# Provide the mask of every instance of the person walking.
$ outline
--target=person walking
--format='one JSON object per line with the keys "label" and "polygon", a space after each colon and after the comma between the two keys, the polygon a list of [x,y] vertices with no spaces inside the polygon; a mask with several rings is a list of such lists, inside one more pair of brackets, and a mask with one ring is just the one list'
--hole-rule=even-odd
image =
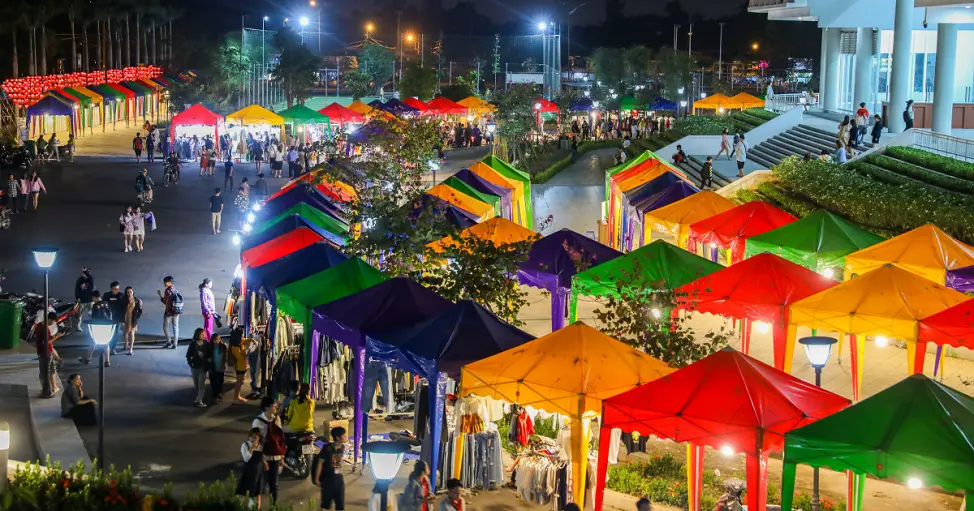
{"label": "person walking", "polygon": [[124,252],[127,253],[132,251],[132,246],[134,231],[134,224],[132,220],[134,214],[132,206],[128,206],[119,217],[119,226],[120,230],[123,235],[124,245]]}
{"label": "person walking", "polygon": [[229,358],[229,347],[223,340],[219,334],[213,334],[208,345],[207,357],[211,394],[214,404],[220,403],[222,399],[223,389],[225,378],[225,371]]}
{"label": "person walking", "polygon": [[17,213],[23,209],[26,209],[26,203],[22,207],[19,203],[22,197],[26,192],[22,191],[20,181],[12,173],[8,175],[7,189],[6,189],[8,200],[8,207],[12,213]]}
{"label": "person walking", "polygon": [[89,269],[83,266],[81,276],[77,279],[75,288],[76,310],[76,332],[83,332],[82,326],[84,315],[91,312],[93,299],[94,285],[94,281]]}
{"label": "person walking", "polygon": [[220,234],[221,230],[222,213],[224,209],[224,200],[221,194],[221,188],[214,188],[214,194],[210,197],[209,201],[211,216],[212,235]]}
{"label": "person walking", "polygon": [[320,488],[321,509],[332,509],[332,503],[337,511],[345,511],[345,488],[342,470],[342,463],[344,456],[345,443],[347,442],[347,433],[344,427],[335,427],[330,430],[331,442],[322,447],[315,461],[316,466],[314,472],[316,476],[312,482]]}
{"label": "person walking", "polygon": [[143,251],[143,247],[145,236],[145,216],[140,206],[136,206],[131,218],[132,225],[133,229],[132,238],[134,249],[139,252]]}
{"label": "person walking", "polygon": [[729,130],[726,128],[724,128],[721,135],[721,145],[720,150],[715,157],[715,158],[719,159],[720,155],[726,153],[727,159],[730,160],[732,159],[731,154],[731,148],[729,136]]}
{"label": "person walking", "polygon": [[124,293],[120,289],[119,281],[113,281],[110,285],[110,291],[102,296],[103,300],[108,306],[111,312],[111,318],[116,324],[116,328],[115,335],[109,345],[111,355],[117,355],[117,339],[122,336],[124,344],[124,333],[125,331],[124,324],[126,309],[126,301]]}
{"label": "person walking", "polygon": [[145,143],[146,151],[147,163],[154,163],[155,141],[155,137],[153,132],[149,131],[146,137]]}
{"label": "person walking", "polygon": [[205,393],[206,379],[208,373],[207,354],[207,349],[205,333],[202,328],[197,328],[194,333],[192,341],[188,345],[186,355],[187,363],[191,370],[192,377],[196,394],[194,405],[199,408],[205,408],[206,404],[203,401]]}
{"label": "person walking", "polygon": [[57,313],[49,312],[46,317],[46,321],[40,320],[33,325],[36,352],[38,356],[39,366],[39,377],[42,388],[42,398],[53,398],[59,389],[57,384],[59,380],[57,373],[59,364],[62,359],[52,345],[63,335],[59,330],[57,322]]}
{"label": "person walking", "polygon": [[879,144],[882,133],[883,128],[884,128],[881,115],[876,114],[874,117],[874,122],[871,133],[873,145]]}
{"label": "person walking", "polygon": [[207,174],[209,177],[213,177],[215,173],[215,170],[218,158],[218,154],[215,148],[209,148],[208,151],[208,157]]}
{"label": "person walking", "polygon": [[736,151],[736,158],[738,170],[738,177],[744,177],[744,168],[746,160],[747,154],[747,146],[745,136],[741,133],[739,143],[737,144]]}
{"label": "person walking", "polygon": [[[223,187],[223,191],[224,190],[232,189],[234,185],[233,173],[234,169],[234,162],[230,159],[228,159],[224,162],[225,176]],[[227,187],[229,182],[229,188]]]}
{"label": "person walking", "polygon": [[429,511],[429,504],[433,500],[433,496],[430,490],[429,479],[429,472],[427,464],[423,460],[418,460],[410,474],[403,492],[399,497],[398,502],[398,511]]}
{"label": "person walking", "polygon": [[26,189],[30,196],[33,210],[34,211],[38,210],[39,196],[41,192],[47,193],[46,188],[35,170],[31,175],[26,184]]}
{"label": "person walking", "polygon": [[140,132],[137,132],[135,136],[132,141],[132,148],[134,152],[136,157],[137,163],[141,163],[141,158],[144,146],[144,142]]}
{"label": "person walking", "polygon": [[701,187],[703,189],[712,188],[713,166],[713,157],[708,156],[701,169],[701,180],[702,178]]}
{"label": "person walking", "polygon": [[241,453],[244,463],[243,471],[237,485],[235,494],[247,498],[254,509],[261,509],[261,496],[263,492],[265,476],[268,465],[263,456],[263,447],[261,442],[262,434],[261,429],[255,427],[250,430],[247,440],[241,445]]}
{"label": "person walking", "polygon": [[870,118],[869,112],[865,102],[861,102],[855,113],[855,117],[857,122],[858,131],[855,145],[858,146],[862,144],[866,133]]}
{"label": "person walking", "polygon": [[201,308],[204,324],[203,328],[206,334],[208,340],[213,334],[215,326],[216,313],[215,306],[215,299],[212,290],[212,280],[208,277],[203,279],[202,283],[200,284],[199,289]]}
{"label": "person walking", "polygon": [[209,152],[205,149],[200,150],[200,170],[199,174],[202,178],[202,176],[206,175],[209,165]]}
{"label": "person walking", "polygon": [[264,457],[267,462],[267,484],[273,503],[278,503],[279,476],[282,460],[286,450],[286,444],[284,432],[281,426],[281,421],[278,415],[278,404],[272,396],[265,396],[261,401],[261,414],[255,418],[252,424],[252,428],[258,428],[261,433]]}
{"label": "person walking", "polygon": [[253,200],[256,202],[263,202],[269,196],[268,189],[268,185],[264,178],[264,173],[258,173],[257,175],[258,179],[252,187]]}
{"label": "person walking", "polygon": [[[108,302],[102,300],[101,293],[97,290],[93,290],[92,295],[91,320],[112,323],[114,323],[112,306]],[[89,364],[94,355],[96,346],[93,340],[86,357],[79,357],[79,361],[85,364]],[[105,359],[105,367],[110,367],[110,347],[106,347],[104,355]]]}
{"label": "person walking", "polygon": [[241,182],[240,186],[238,187],[237,194],[234,200],[234,204],[240,213],[239,218],[241,230],[246,220],[246,216],[250,208],[249,191],[249,187],[248,178],[244,177]]}
{"label": "person walking", "polygon": [[166,342],[164,346],[171,349],[175,349],[178,343],[179,337],[179,316],[182,314],[183,302],[182,296],[174,286],[174,278],[171,276],[166,276],[163,280],[165,290],[164,292],[157,290],[157,294],[165,307],[163,324],[163,328]]}
{"label": "person walking", "polygon": [[[257,173],[260,173],[261,171],[262,162],[264,161],[265,155],[260,143],[260,142],[255,140],[252,145],[252,154],[253,160],[256,166]],[[272,176],[274,175],[273,166],[272,168]]]}
{"label": "person walking", "polygon": [[142,302],[134,294],[134,289],[128,285],[125,289],[124,305],[125,303],[124,324],[124,344],[123,349],[126,350],[128,355],[133,355],[134,351],[134,342],[138,324],[143,312]]}
{"label": "person walking", "polygon": [[913,129],[914,125],[914,101],[911,99],[906,102],[906,107],[903,113],[903,118],[906,126],[905,129]]}

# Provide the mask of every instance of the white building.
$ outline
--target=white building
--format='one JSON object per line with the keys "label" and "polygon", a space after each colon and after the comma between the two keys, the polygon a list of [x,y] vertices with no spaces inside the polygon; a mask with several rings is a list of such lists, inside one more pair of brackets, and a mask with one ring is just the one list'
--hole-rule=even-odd
{"label": "white building", "polygon": [[892,133],[903,131],[905,124],[902,113],[908,100],[915,100],[915,127],[932,127],[935,132],[950,133],[951,128],[974,128],[974,28],[974,4],[948,0],[750,0],[749,12],[766,13],[770,20],[811,21],[822,28],[821,106],[828,111],[853,111],[864,101],[871,112],[887,111],[886,122]]}

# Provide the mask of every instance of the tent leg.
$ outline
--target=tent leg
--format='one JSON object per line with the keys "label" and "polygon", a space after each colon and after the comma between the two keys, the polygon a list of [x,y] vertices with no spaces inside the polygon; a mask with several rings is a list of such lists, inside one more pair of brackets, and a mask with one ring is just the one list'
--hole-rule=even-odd
{"label": "tent leg", "polygon": [[858,402],[860,398],[860,392],[862,369],[863,361],[861,355],[864,340],[858,339],[855,334],[849,334],[851,358],[851,368],[853,396],[853,401]]}
{"label": "tent leg", "polygon": [[571,420],[571,448],[572,452],[571,461],[573,488],[571,489],[575,501],[581,508],[584,501],[586,486],[586,472],[588,461],[588,443],[585,433],[585,428],[582,416],[584,412],[584,394],[578,396],[578,408]]}
{"label": "tent leg", "polygon": [[862,511],[862,503],[864,494],[865,474],[857,474],[851,471],[846,471],[847,477],[847,511]]}
{"label": "tent leg", "polygon": [[783,469],[781,491],[781,511],[792,511],[792,506],[794,495],[794,491],[797,465],[788,463],[783,463]]}
{"label": "tent leg", "polygon": [[604,496],[604,491],[607,480],[607,473],[610,443],[611,443],[611,428],[604,427],[600,429],[599,442],[599,452],[597,464],[594,511],[602,511]]}
{"label": "tent leg", "polygon": [[440,450],[443,419],[445,411],[445,406],[444,402],[446,391],[446,381],[445,376],[435,370],[429,379],[430,421],[431,446],[430,475],[430,487],[435,489],[437,482],[437,471],[439,467]]}
{"label": "tent leg", "polygon": [[565,326],[565,317],[566,299],[567,297],[564,289],[558,288],[551,292],[551,324],[552,332],[559,330]]}
{"label": "tent leg", "polygon": [[688,500],[689,510],[700,510],[702,492],[703,478],[704,446],[687,443],[687,480]]}
{"label": "tent leg", "polygon": [[752,325],[752,321],[749,319],[742,319],[742,352],[747,355],[750,349],[752,333],[751,329]]}
{"label": "tent leg", "polygon": [[748,511],[766,511],[767,503],[767,465],[768,459],[766,454],[746,454],[746,467],[747,489],[746,498]]}
{"label": "tent leg", "polygon": [[936,378],[940,369],[942,368],[943,357],[944,353],[943,345],[938,345],[935,356],[933,376]]}
{"label": "tent leg", "polygon": [[908,375],[919,374],[923,374],[927,344],[926,342],[907,342],[908,371]]}
{"label": "tent leg", "polygon": [[[365,350],[365,336],[363,335],[359,340],[361,344],[355,348],[353,374],[353,391],[354,445],[354,451],[353,466],[357,464],[359,460],[359,455],[361,448],[364,444],[365,426],[365,421],[367,417],[362,410],[362,397],[364,384]],[[363,451],[361,460],[363,469],[365,464],[365,456]]]}

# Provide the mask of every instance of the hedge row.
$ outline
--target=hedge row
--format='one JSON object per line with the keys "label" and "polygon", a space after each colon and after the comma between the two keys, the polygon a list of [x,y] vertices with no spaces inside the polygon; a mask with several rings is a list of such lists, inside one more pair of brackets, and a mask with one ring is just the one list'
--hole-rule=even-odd
{"label": "hedge row", "polygon": [[974,194],[974,181],[969,181],[936,171],[902,160],[888,156],[874,153],[869,155],[864,159],[869,163],[893,172],[922,182],[954,192],[968,194]]}
{"label": "hedge row", "polygon": [[885,151],[886,155],[908,162],[945,174],[961,179],[974,180],[974,163],[965,162],[926,151],[914,148],[901,146],[890,146]]}
{"label": "hedge row", "polygon": [[908,184],[915,181],[905,176],[900,175],[864,161],[857,161],[849,164],[848,167],[853,170],[864,176],[875,180],[879,182],[898,186]]}
{"label": "hedge row", "polygon": [[771,120],[775,118],[780,115],[778,113],[767,110],[763,108],[750,108],[742,111],[749,115],[763,119],[765,121]]}

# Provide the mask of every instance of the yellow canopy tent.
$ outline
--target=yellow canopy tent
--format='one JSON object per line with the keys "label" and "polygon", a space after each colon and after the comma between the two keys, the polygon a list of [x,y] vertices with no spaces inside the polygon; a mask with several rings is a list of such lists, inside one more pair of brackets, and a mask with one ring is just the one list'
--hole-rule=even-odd
{"label": "yellow canopy tent", "polygon": [[730,101],[740,103],[742,109],[753,108],[763,108],[765,104],[764,100],[745,92],[740,92],[730,98]]}
{"label": "yellow canopy tent", "polygon": [[588,459],[588,416],[601,413],[603,400],[674,372],[665,363],[608,336],[581,322],[576,322],[566,327],[512,349],[464,366],[461,372],[461,397],[472,394],[566,415],[571,418],[571,436],[573,487],[575,502],[583,502],[585,487],[585,469]]}
{"label": "yellow canopy tent", "polygon": [[474,96],[470,96],[457,103],[467,108],[470,115],[485,117],[495,111],[495,107],[489,103],[481,99]]}
{"label": "yellow canopy tent", "polygon": [[490,182],[499,186],[503,186],[514,190],[513,203],[515,222],[523,226],[526,224],[527,214],[527,209],[524,188],[524,184],[520,181],[505,176],[481,161],[473,164],[468,168],[476,175]]}
{"label": "yellow canopy tent", "polygon": [[[473,236],[492,242],[495,246],[499,246],[524,241],[533,241],[541,236],[537,233],[518,225],[513,222],[502,217],[495,217],[466,229],[458,235],[462,238]],[[452,235],[439,240],[432,242],[427,245],[438,253],[443,252],[445,248],[455,244]]]}
{"label": "yellow canopy tent", "polygon": [[346,107],[360,114],[365,115],[372,113],[374,109],[360,100],[356,99],[350,104]]}
{"label": "yellow canopy tent", "polygon": [[945,283],[947,271],[974,265],[974,248],[952,237],[931,223],[917,228],[890,239],[846,256],[845,279],[868,272],[885,264],[890,263],[941,284]]}
{"label": "yellow canopy tent", "polygon": [[740,102],[719,93],[694,102],[693,107],[694,112],[699,109],[710,109],[714,110],[727,109],[739,109],[743,107]]}
{"label": "yellow canopy tent", "polygon": [[492,205],[483,202],[460,192],[444,184],[440,184],[427,191],[428,194],[432,195],[479,217],[478,222],[483,222],[494,216],[494,209]]}
{"label": "yellow canopy tent", "polygon": [[840,332],[839,350],[841,354],[841,334],[850,335],[851,366],[854,400],[858,401],[862,377],[864,339],[857,340],[856,336],[880,336],[906,341],[908,354],[908,374],[912,374],[918,336],[918,321],[969,299],[966,295],[891,264],[886,264],[874,270],[792,304],[788,313],[788,338],[786,343],[784,371],[789,373],[793,356],[797,326]]}
{"label": "yellow canopy tent", "polygon": [[660,177],[670,172],[680,179],[685,181],[693,187],[693,183],[677,172],[673,172],[671,168],[662,162],[657,161],[655,166],[649,166],[643,171],[618,183],[611,182],[610,201],[610,210],[613,215],[610,226],[611,230],[611,247],[621,250],[624,243],[622,238],[623,216],[625,212],[623,205],[623,194]]}
{"label": "yellow canopy tent", "polygon": [[284,126],[284,119],[280,116],[269,110],[259,105],[254,104],[230,114],[225,117],[227,124],[235,124],[239,126],[272,126],[279,127],[281,141],[285,141]]}
{"label": "yellow canopy tent", "polygon": [[676,240],[676,245],[687,249],[689,233],[689,225],[727,211],[737,206],[734,202],[712,191],[704,190],[666,206],[647,212],[644,218],[644,224],[645,228],[644,239],[648,243],[651,239],[652,231],[671,236]]}

